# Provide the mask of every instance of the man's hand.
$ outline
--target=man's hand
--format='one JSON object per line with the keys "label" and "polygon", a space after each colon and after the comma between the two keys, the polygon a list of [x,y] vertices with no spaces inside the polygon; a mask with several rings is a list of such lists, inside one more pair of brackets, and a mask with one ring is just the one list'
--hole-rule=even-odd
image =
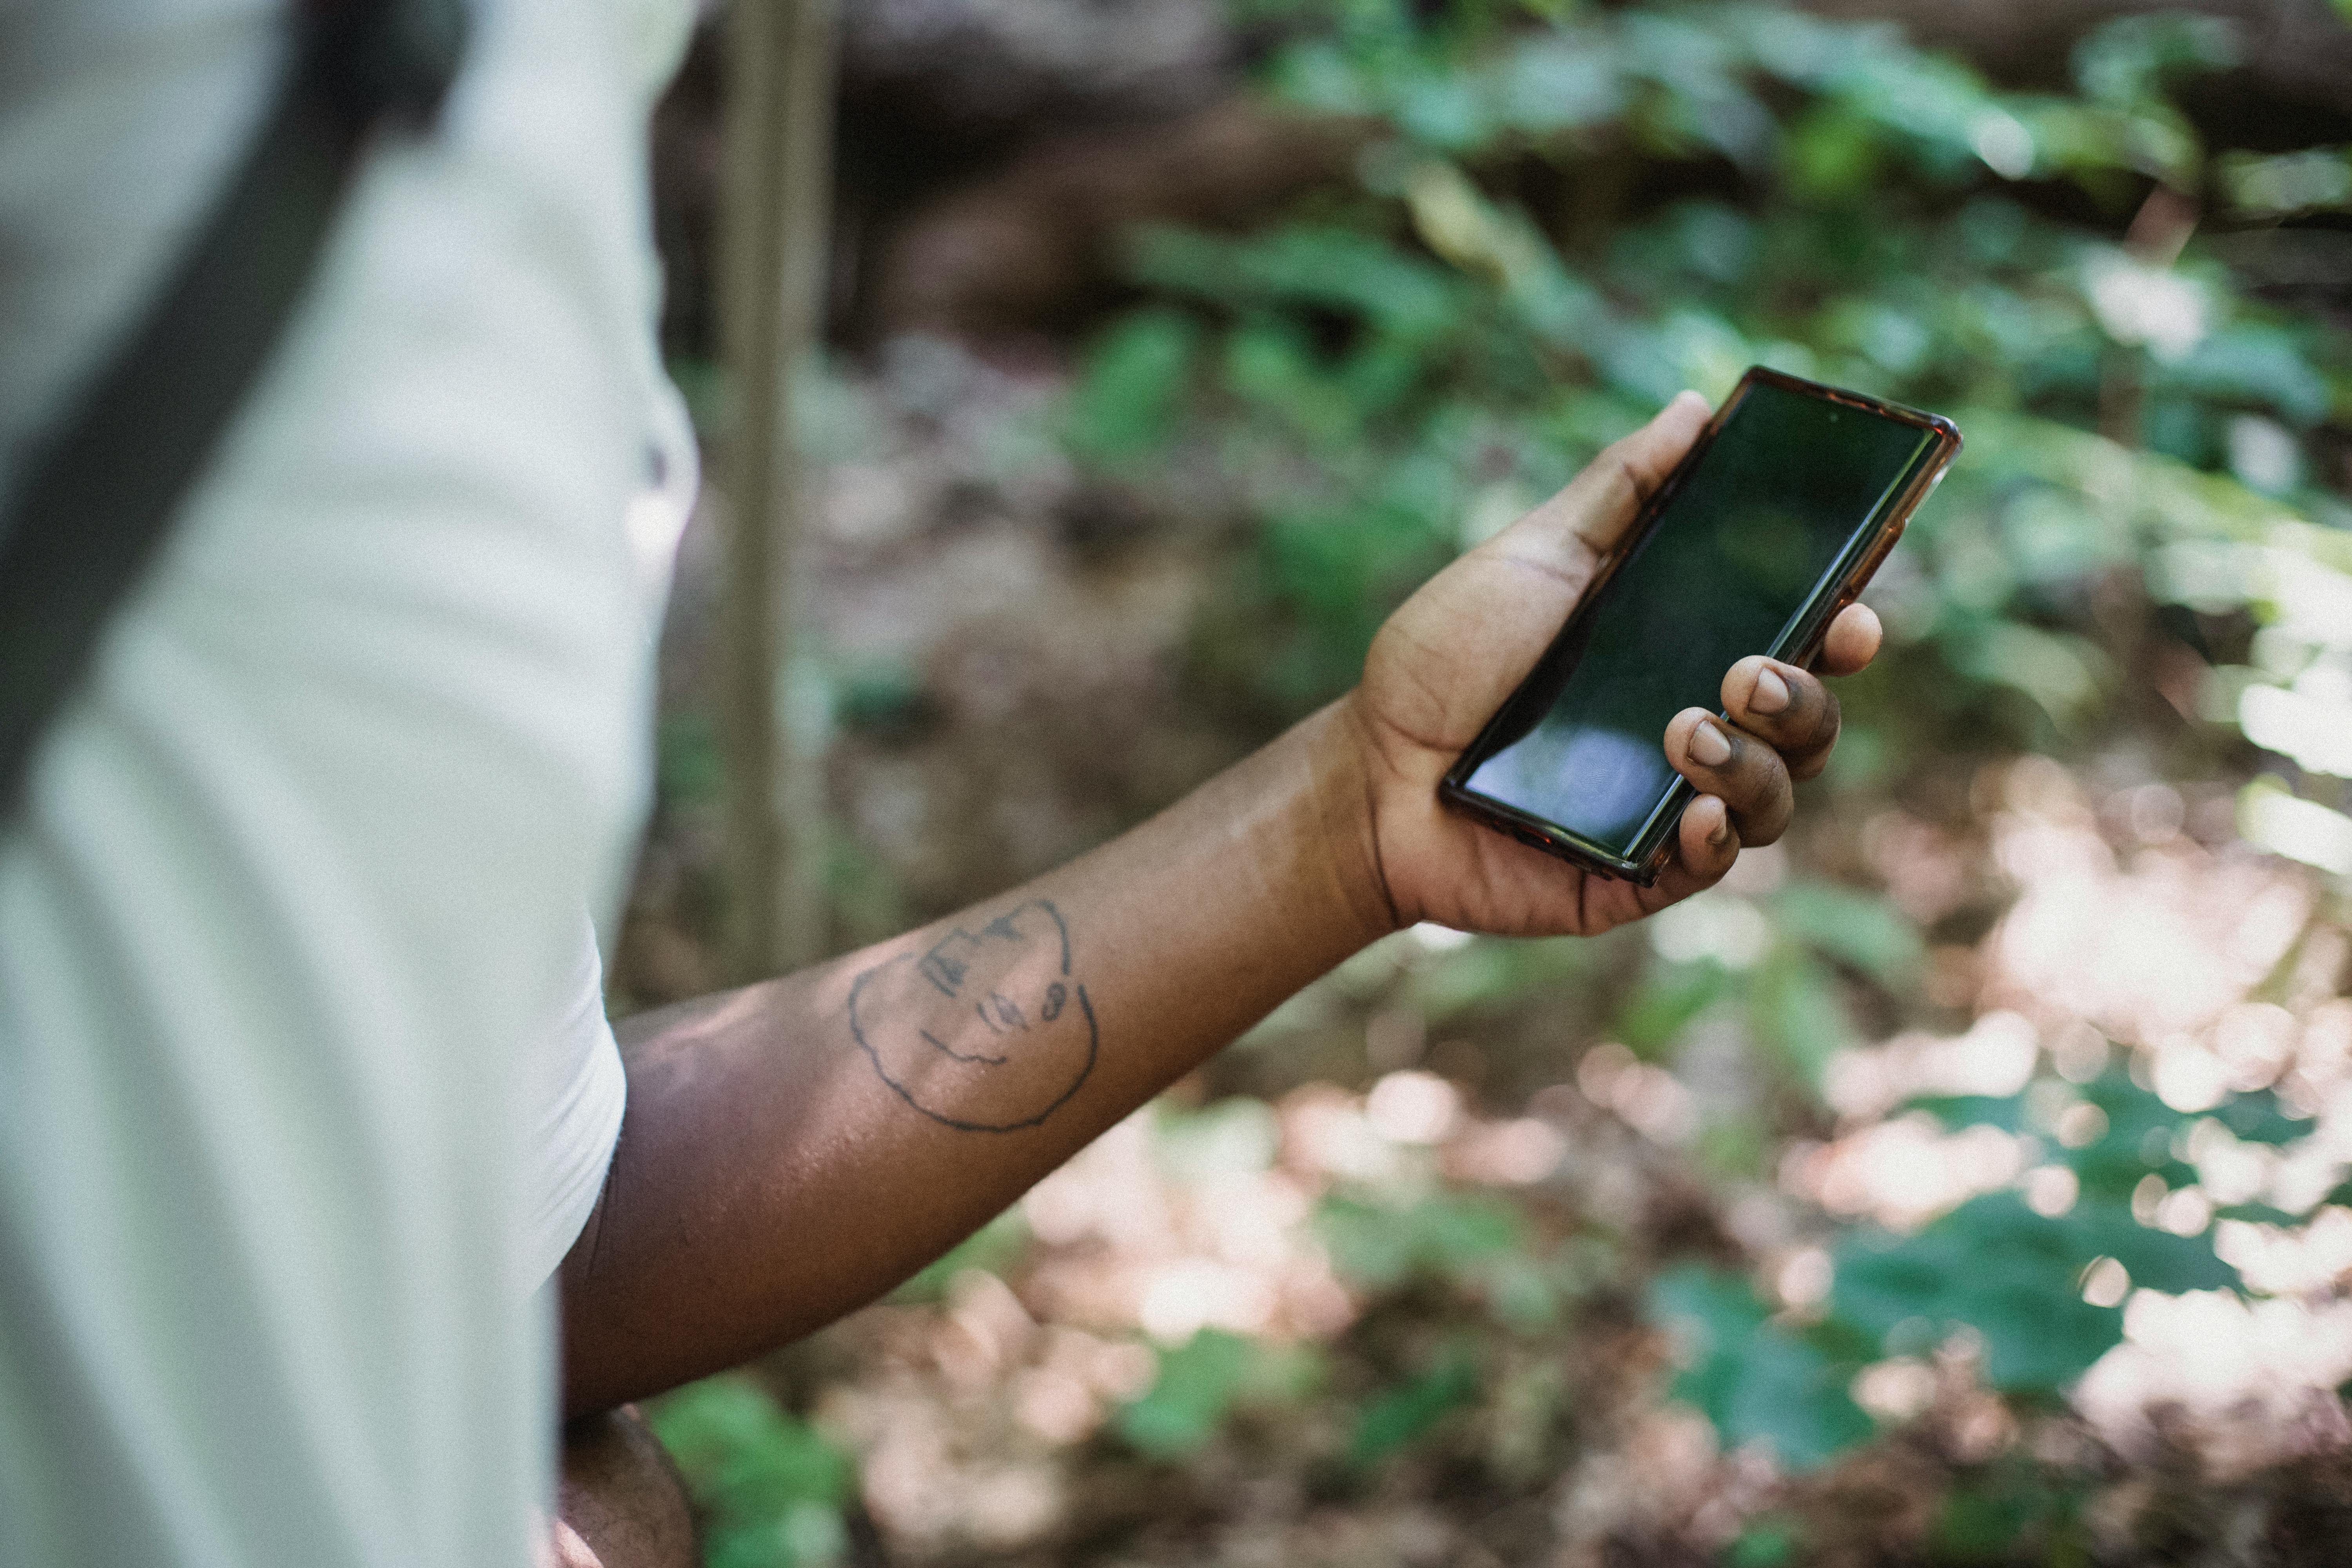
{"label": "man's hand", "polygon": [[[1675,857],[1654,888],[1593,876],[1446,809],[1436,794],[1440,780],[1541,656],[1643,503],[1693,445],[1710,416],[1702,397],[1685,392],[1646,426],[1610,447],[1560,493],[1435,576],[1394,614],[1373,642],[1361,685],[1346,704],[1353,741],[1363,755],[1374,867],[1395,920],[1507,934],[1595,933],[1653,911],[1720,879],[1743,847],[1768,845],[1781,836],[1792,812],[1792,781],[1819,773],[1838,734],[1838,703],[1817,679],[1791,665],[1752,655],[1727,672],[1720,693],[1728,726],[1697,707],[1678,713],[1660,738],[1669,760],[1699,792],[1682,817]],[[1858,671],[1876,653],[1882,631],[1873,612],[1855,605],[1832,622],[1819,663],[1831,675]]]}
{"label": "man's hand", "polygon": [[[1677,860],[1654,890],[1596,879],[1443,809],[1436,784],[1547,646],[1646,495],[1688,448],[1706,416],[1694,396],[1614,447],[1546,506],[1437,576],[1393,616],[1374,646],[1362,685],[1135,829],[1023,887],[927,927],[801,973],[632,1021],[625,1119],[604,1196],[562,1270],[566,1405],[588,1413],[740,1362],[869,1300],[945,1251],[1041,1176],[1314,978],[1404,920],[1512,932],[1598,931],[1720,878],[1741,846],[1775,838],[1790,815],[1790,779],[1818,771],[1837,731],[1835,704],[1810,675],[1758,658],[1735,666],[1722,689],[1730,728],[1695,709],[1675,718],[1663,742],[1702,794],[1683,817]],[[1851,612],[1834,626],[1823,664],[1841,672],[1864,665],[1879,638],[1868,612]]]}

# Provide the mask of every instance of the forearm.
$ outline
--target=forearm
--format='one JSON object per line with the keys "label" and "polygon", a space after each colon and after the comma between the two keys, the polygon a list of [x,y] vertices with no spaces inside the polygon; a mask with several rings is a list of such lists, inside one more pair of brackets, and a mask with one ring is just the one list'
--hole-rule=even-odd
{"label": "forearm", "polygon": [[[866,1302],[952,1245],[1094,1137],[1246,1027],[1292,991],[1404,918],[1491,932],[1590,934],[1637,918],[1720,879],[1744,844],[1769,844],[1788,820],[1791,768],[1816,771],[1836,732],[1836,706],[1809,671],[1752,656],[1726,675],[1722,725],[1701,707],[1685,710],[1662,736],[1668,759],[1699,792],[1679,822],[1677,857],[1654,886],[1601,881],[1442,808],[1438,783],[1551,643],[1603,558],[1706,425],[1705,402],[1687,395],[1606,452],[1559,494],[1440,573],[1391,617],[1373,645],[1359,689],[1145,826],[1063,868],[951,920],[806,973],[681,1009],[639,1029],[622,1139],[599,1210],[563,1268],[567,1407],[592,1410],[736,1363]],[[1830,627],[1823,667],[1858,670],[1877,645],[1875,621],[1853,605]]]}
{"label": "forearm", "polygon": [[1250,1026],[1277,1002],[1392,924],[1371,845],[1350,709],[1328,709],[1142,826],[1028,885],[937,924],[805,972],[654,1017],[630,1057],[628,1110],[603,1204],[563,1272],[566,1407],[594,1409],[721,1368],[805,1332],[876,1297],[950,1247],[1090,1140]]}

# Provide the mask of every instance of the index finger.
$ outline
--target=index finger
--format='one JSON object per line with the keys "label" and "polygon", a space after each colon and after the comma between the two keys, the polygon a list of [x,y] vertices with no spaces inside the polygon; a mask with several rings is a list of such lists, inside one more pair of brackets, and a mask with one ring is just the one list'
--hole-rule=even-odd
{"label": "index finger", "polygon": [[1822,672],[1833,676],[1852,675],[1868,665],[1875,656],[1883,641],[1883,626],[1874,612],[1864,604],[1851,604],[1834,618],[1824,637],[1817,665]]}

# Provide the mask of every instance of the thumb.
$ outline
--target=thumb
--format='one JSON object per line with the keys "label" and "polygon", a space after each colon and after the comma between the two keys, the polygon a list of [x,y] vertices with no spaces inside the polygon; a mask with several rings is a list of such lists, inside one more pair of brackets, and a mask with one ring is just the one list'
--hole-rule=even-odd
{"label": "thumb", "polygon": [[1566,487],[1481,547],[1528,564],[1580,575],[1588,571],[1593,559],[1613,548],[1642,506],[1693,447],[1712,415],[1706,400],[1695,391],[1683,391],[1646,425],[1607,447]]}

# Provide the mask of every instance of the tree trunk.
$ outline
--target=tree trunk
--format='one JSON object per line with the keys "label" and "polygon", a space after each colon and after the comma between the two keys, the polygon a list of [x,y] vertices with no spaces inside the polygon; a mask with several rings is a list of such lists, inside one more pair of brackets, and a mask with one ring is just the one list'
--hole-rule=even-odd
{"label": "tree trunk", "polygon": [[728,18],[724,171],[719,219],[721,352],[730,407],[722,461],[730,538],[721,607],[724,683],[719,722],[728,770],[729,968],[742,982],[788,971],[819,957],[825,944],[823,798],[813,735],[796,731],[789,692],[795,625],[793,562],[806,503],[803,463],[794,433],[794,390],[819,342],[825,268],[836,37],[835,0],[735,0]]}

